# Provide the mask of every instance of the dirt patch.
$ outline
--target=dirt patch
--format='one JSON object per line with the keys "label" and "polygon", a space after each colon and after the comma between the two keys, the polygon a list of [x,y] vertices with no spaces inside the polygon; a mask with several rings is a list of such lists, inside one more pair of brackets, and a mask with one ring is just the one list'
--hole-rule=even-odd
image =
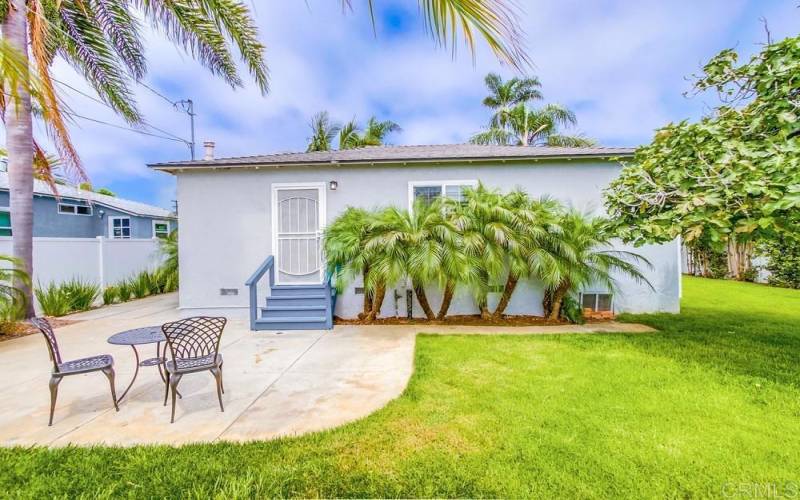
{"label": "dirt patch", "polygon": [[[39,333],[38,329],[29,323],[24,321],[20,321],[16,322],[6,322],[0,323],[0,342],[1,342],[33,334]],[[50,324],[54,329],[81,322],[78,320],[71,320],[54,317],[46,317]]]}
{"label": "dirt patch", "polygon": [[[559,325],[570,324],[565,321],[552,321],[540,316],[524,315],[511,315],[500,318],[483,319],[478,315],[453,315],[441,320],[430,320],[419,318],[412,319],[393,317],[379,318],[370,323],[357,319],[346,319],[335,317],[334,322],[339,325],[439,325],[466,326],[538,326]],[[592,320],[590,323],[606,322],[610,320],[603,321]]]}

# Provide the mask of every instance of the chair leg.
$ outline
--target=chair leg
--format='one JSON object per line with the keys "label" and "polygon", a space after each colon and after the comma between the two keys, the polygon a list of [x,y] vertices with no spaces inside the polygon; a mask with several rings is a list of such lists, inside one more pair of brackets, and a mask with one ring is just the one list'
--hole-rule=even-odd
{"label": "chair leg", "polygon": [[170,377],[171,397],[172,406],[171,411],[171,423],[174,423],[174,420],[176,403],[177,385],[180,380],[181,376],[180,374],[174,374]]}
{"label": "chair leg", "polygon": [[115,391],[115,373],[113,368],[102,369],[102,371],[108,379],[110,384],[111,393],[115,409],[119,411],[117,399]]}
{"label": "chair leg", "polygon": [[221,389],[222,387],[221,372],[219,367],[209,369],[214,376],[216,381],[218,398],[220,406],[221,411],[224,412],[224,409],[222,399],[222,393]]}
{"label": "chair leg", "polygon": [[61,380],[61,377],[52,376],[49,382],[50,398],[50,408],[49,421],[48,426],[52,426],[53,419],[54,415],[54,411],[57,399],[58,386]]}
{"label": "chair leg", "polygon": [[219,367],[219,371],[220,387],[223,394],[225,393],[223,381],[223,373],[222,369],[223,365],[221,363]]}
{"label": "chair leg", "polygon": [[165,378],[166,376],[165,385],[165,393],[163,406],[166,406],[169,393],[170,385],[170,375],[169,371],[166,371]]}

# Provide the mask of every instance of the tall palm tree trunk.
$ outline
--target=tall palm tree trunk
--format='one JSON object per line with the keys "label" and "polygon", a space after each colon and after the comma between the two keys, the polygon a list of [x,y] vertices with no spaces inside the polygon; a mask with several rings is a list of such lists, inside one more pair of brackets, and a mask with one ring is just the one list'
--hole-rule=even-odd
{"label": "tall palm tree trunk", "polygon": [[[33,243],[32,239],[33,221],[33,147],[31,98],[26,86],[26,81],[17,89],[18,99],[9,96],[5,115],[11,219],[13,255],[21,261],[25,272],[31,277],[33,270]],[[6,19],[2,24],[2,36],[28,60],[27,36],[26,5],[24,0],[11,0]],[[26,298],[25,313],[27,318],[34,315],[32,291],[29,284],[18,280],[14,285],[23,290]]]}
{"label": "tall palm tree trunk", "polygon": [[435,315],[432,310],[428,301],[423,285],[419,283],[413,283],[414,291],[418,301],[424,312],[428,320],[432,320],[435,319]]}
{"label": "tall palm tree trunk", "polygon": [[501,298],[493,314],[494,318],[500,318],[503,314],[509,303],[513,293],[518,283],[519,279],[514,273],[509,273]]}
{"label": "tall palm tree trunk", "polygon": [[446,316],[454,296],[456,284],[454,280],[448,280],[446,284],[443,296],[443,300],[436,318],[439,320],[443,320]]}

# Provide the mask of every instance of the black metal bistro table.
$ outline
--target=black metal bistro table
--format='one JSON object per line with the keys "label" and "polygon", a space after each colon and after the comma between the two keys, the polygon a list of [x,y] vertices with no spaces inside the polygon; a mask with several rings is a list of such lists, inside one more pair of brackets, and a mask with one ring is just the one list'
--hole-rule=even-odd
{"label": "black metal bistro table", "polygon": [[[157,366],[162,380],[166,384],[166,379],[163,366],[165,362],[166,350],[166,344],[162,353],[161,343],[167,341],[160,326],[148,326],[125,331],[115,334],[108,338],[108,343],[115,345],[129,345],[133,350],[136,362],[134,374],[129,384],[117,401],[120,402],[128,393],[135,381],[141,366]],[[156,343],[156,357],[140,360],[139,353],[136,347],[138,345],[152,344]]]}

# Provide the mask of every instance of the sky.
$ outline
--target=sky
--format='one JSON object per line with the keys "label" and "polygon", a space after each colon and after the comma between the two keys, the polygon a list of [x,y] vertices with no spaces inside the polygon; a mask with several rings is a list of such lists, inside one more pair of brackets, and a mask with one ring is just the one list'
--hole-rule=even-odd
{"label": "sky", "polygon": [[[449,49],[438,48],[426,33],[416,0],[375,0],[376,24],[374,32],[363,0],[352,0],[353,10],[344,12],[339,0],[248,0],[267,51],[271,90],[264,96],[245,73],[245,86],[234,90],[160,35],[147,31],[148,72],[144,82],[161,96],[138,84],[135,89],[138,105],[149,124],[175,136],[189,139],[189,118],[168,102],[192,98],[196,114],[196,154],[202,157],[202,141],[215,140],[217,157],[305,150],[310,135],[309,122],[314,113],[326,109],[339,123],[355,118],[363,123],[371,116],[396,121],[403,130],[387,138],[391,144],[437,144],[465,142],[484,127],[490,114],[480,103],[486,93],[483,78],[490,71],[508,78],[519,75],[499,63],[481,41],[474,61],[461,43],[454,59]],[[519,0],[520,18],[532,66],[527,72],[540,78],[545,103],[561,103],[577,113],[578,131],[606,146],[635,146],[649,142],[655,129],[670,122],[698,118],[716,103],[712,95],[684,96],[704,62],[723,49],[735,48],[743,55],[755,54],[766,41],[765,18],[773,41],[799,34],[800,10],[795,0],[593,0]],[[187,145],[75,118],[71,126],[73,140],[95,187],[107,187],[124,197],[169,208],[176,196],[173,176],[146,168],[147,163],[189,159]],[[62,97],[75,113],[123,126],[124,122],[106,107],[62,85]],[[55,78],[88,94],[95,95],[78,74],[61,61],[54,69]],[[39,124],[35,133],[44,141],[45,133]]]}

